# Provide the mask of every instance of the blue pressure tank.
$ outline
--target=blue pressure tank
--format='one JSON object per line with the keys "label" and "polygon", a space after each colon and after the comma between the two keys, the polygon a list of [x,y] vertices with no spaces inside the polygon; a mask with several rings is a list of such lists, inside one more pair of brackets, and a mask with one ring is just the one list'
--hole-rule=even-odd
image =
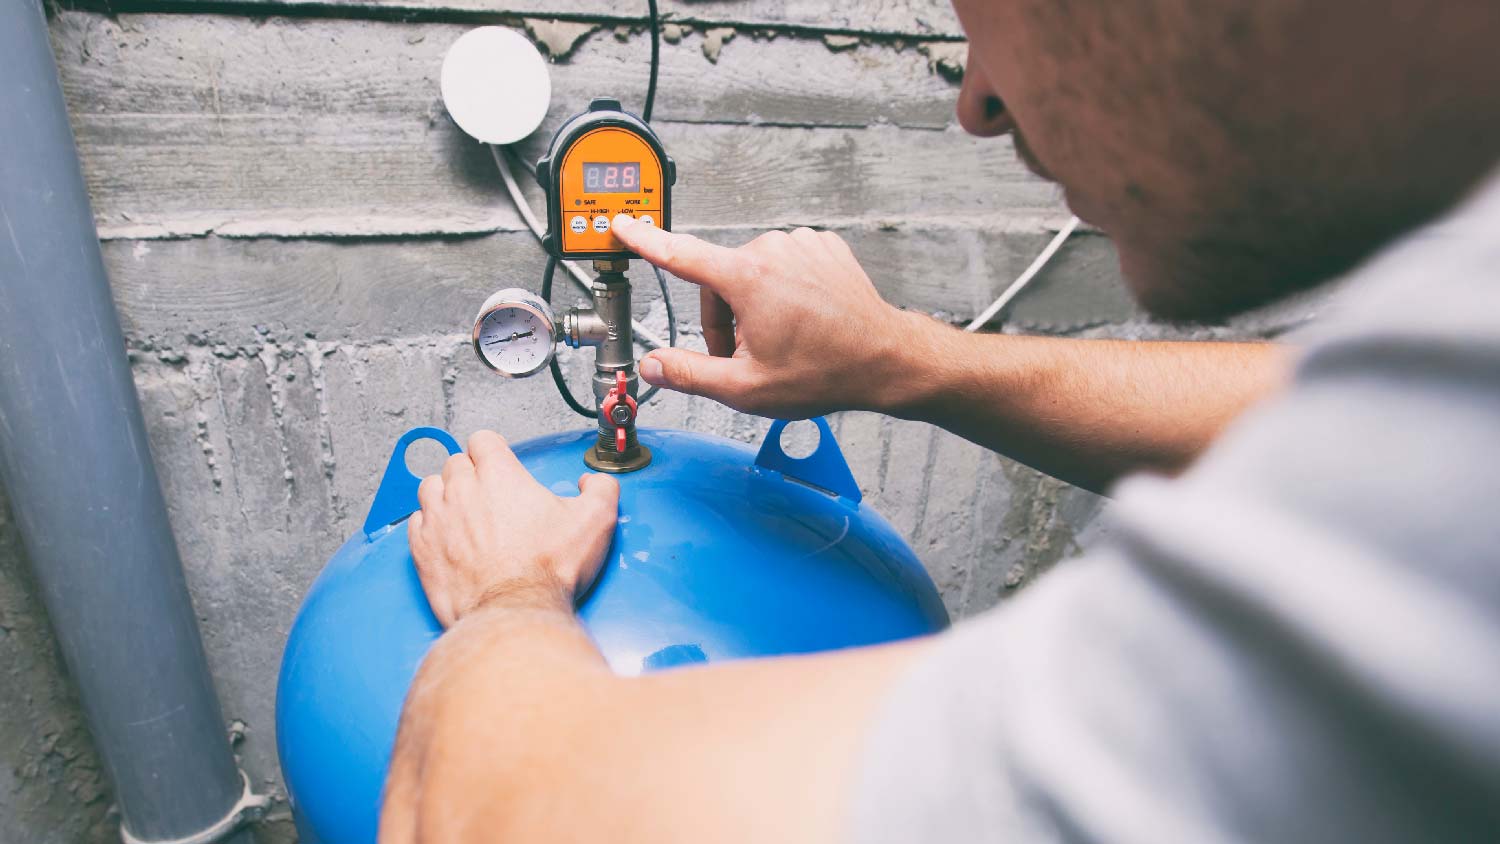
{"label": "blue pressure tank", "polygon": [[[760,451],[727,439],[679,431],[642,429],[639,437],[655,456],[648,468],[621,476],[620,517],[608,558],[578,613],[612,667],[625,675],[696,663],[826,650],[888,641],[938,631],[949,621],[934,585],[912,552],[887,522],[866,505],[825,421],[818,419],[819,447],[806,458],[790,458],[779,445],[784,422],[774,423]],[[407,446],[422,438],[438,439],[452,454],[460,449],[453,437],[436,428],[417,428],[399,439],[365,525],[331,559],[308,593],[289,636],[278,684],[276,714],[278,752],[299,833],[304,844],[369,844],[375,841],[381,792],[406,691],[423,656],[440,633],[411,561],[405,518],[417,509],[417,479],[404,465]],[[576,495],[583,454],[597,439],[593,430],[537,438],[514,447],[520,460],[542,484],[563,495]]]}

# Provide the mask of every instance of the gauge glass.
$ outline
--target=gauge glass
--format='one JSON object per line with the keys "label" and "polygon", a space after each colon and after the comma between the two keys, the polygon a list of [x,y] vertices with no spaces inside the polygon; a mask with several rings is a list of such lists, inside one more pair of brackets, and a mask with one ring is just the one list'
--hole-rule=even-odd
{"label": "gauge glass", "polygon": [[553,322],[541,302],[526,301],[535,298],[529,295],[523,300],[500,298],[498,293],[481,311],[474,329],[474,345],[483,362],[492,369],[508,377],[521,377],[537,373],[550,362],[555,349]]}

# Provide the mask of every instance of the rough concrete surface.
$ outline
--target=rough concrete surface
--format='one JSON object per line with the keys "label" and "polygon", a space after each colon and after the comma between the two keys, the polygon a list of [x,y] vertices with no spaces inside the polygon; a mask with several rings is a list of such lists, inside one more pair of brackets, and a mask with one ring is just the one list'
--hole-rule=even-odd
{"label": "rough concrete surface", "polygon": [[[361,520],[395,437],[412,426],[437,423],[461,434],[489,426],[514,439],[578,427],[545,377],[505,383],[481,368],[465,344],[468,318],[494,287],[537,284],[543,258],[505,197],[486,152],[460,135],[443,114],[435,83],[443,51],[482,14],[550,44],[555,97],[542,136],[595,94],[613,93],[631,102],[644,91],[647,36],[638,13],[594,0],[498,5],[485,0],[243,0],[154,11],[152,2],[130,2],[131,14],[108,15],[104,2],[53,10],[53,38],[150,434],[226,719],[256,788],[281,795],[274,748],[273,693],[283,641],[303,593],[326,559]],[[939,1],[728,3],[668,2],[657,124],[682,171],[676,225],[722,243],[740,243],[766,228],[813,224],[845,235],[891,301],[959,322],[984,308],[1067,218],[1054,191],[1017,166],[1006,144],[965,138],[951,118],[964,53],[950,9]],[[867,499],[907,537],[930,570],[955,618],[991,608],[1106,531],[1104,501],[922,424],[848,412],[831,421]],[[0,502],[0,844],[114,840],[109,794],[31,584],[18,537]],[[1214,328],[1169,327],[1149,322],[1123,293],[1108,240],[1083,233],[1011,308],[1004,330],[1088,336],[1215,338],[1275,334],[1307,319],[1325,303],[1318,294]],[[645,422],[757,441],[769,424],[708,402],[666,394],[642,410]],[[638,285],[636,316],[664,335],[666,310],[653,284]],[[696,292],[673,282],[685,344],[699,346]],[[257,833],[264,843],[294,839],[283,801]],[[563,350],[574,383],[585,384],[587,356]],[[535,157],[542,140],[523,143],[523,157]]]}

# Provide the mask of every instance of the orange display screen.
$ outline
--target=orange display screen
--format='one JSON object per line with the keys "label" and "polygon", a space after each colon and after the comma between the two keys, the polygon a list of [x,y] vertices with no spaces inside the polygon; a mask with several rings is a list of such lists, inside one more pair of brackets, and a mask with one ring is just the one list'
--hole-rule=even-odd
{"label": "orange display screen", "polygon": [[616,239],[610,229],[614,215],[624,213],[658,225],[662,224],[663,168],[652,148],[635,133],[616,127],[602,127],[585,133],[568,149],[561,164],[559,200],[562,250],[563,254],[620,251],[627,251]]}

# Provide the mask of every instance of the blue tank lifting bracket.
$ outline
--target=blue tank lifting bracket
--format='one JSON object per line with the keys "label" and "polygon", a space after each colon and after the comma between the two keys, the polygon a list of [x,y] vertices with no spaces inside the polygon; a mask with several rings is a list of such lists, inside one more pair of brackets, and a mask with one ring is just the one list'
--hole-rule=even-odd
{"label": "blue tank lifting bracket", "polygon": [[781,447],[781,436],[789,421],[775,420],[768,431],[755,461],[755,466],[759,469],[778,473],[783,477],[827,492],[857,504],[862,500],[862,494],[825,417],[816,417],[811,419],[819,429],[818,445],[810,455],[800,458],[790,457]]}
{"label": "blue tank lifting bracket", "polygon": [[454,436],[439,428],[425,426],[412,429],[400,437],[396,443],[380,484],[376,492],[363,527],[364,534],[370,539],[378,531],[410,515],[420,508],[418,493],[421,480],[408,469],[405,458],[409,446],[422,439],[434,440],[443,445],[450,455],[461,453],[462,449]]}

